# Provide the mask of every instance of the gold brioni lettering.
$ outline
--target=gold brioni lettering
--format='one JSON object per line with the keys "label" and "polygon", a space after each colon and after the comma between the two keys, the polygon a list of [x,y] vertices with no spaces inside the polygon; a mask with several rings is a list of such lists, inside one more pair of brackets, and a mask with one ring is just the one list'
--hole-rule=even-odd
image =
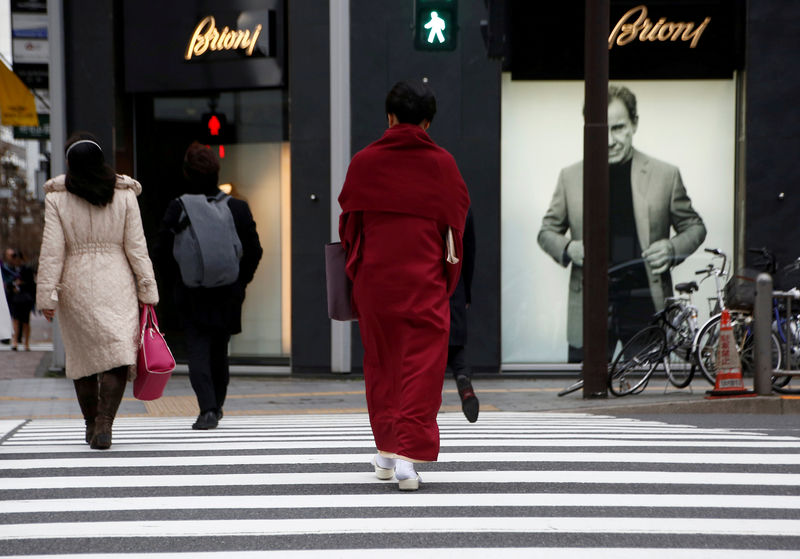
{"label": "gold brioni lettering", "polygon": [[200,56],[209,51],[245,49],[247,56],[251,56],[263,26],[259,23],[252,31],[248,30],[232,30],[226,26],[218,31],[214,16],[207,16],[196,26],[185,54],[185,59],[189,60],[194,56]]}
{"label": "gold brioni lettering", "polygon": [[[663,17],[654,23],[647,17],[648,13],[646,5],[639,5],[627,11],[617,23],[610,35],[608,41],[609,51],[615,45],[623,46],[637,39],[642,42],[647,41],[653,42],[658,41],[663,42],[680,40],[685,42],[690,41],[690,48],[695,48],[702,34],[712,19],[707,16],[702,23],[696,27],[694,22],[669,22]],[[636,16],[638,11],[638,16],[633,23],[628,22]]]}

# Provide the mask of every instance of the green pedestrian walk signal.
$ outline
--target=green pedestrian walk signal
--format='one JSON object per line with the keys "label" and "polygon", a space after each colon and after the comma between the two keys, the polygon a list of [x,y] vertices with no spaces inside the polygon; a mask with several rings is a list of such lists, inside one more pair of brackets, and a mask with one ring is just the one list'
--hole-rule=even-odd
{"label": "green pedestrian walk signal", "polygon": [[414,42],[416,50],[435,51],[451,51],[456,49],[458,28],[457,17],[457,0],[415,0],[415,19]]}

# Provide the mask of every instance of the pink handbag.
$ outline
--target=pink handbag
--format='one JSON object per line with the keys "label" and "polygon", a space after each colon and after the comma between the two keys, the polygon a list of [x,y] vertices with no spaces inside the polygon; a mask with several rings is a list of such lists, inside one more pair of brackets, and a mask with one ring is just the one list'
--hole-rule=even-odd
{"label": "pink handbag", "polygon": [[142,309],[140,326],[141,334],[137,363],[137,376],[133,384],[134,397],[140,400],[154,400],[160,398],[176,364],[173,356],[165,341],[163,334],[159,330],[156,315],[152,305],[144,305]]}

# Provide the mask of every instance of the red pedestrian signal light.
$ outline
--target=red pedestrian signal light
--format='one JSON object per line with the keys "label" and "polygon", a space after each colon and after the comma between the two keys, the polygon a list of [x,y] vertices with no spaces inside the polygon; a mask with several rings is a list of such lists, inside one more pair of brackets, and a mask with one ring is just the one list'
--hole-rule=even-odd
{"label": "red pedestrian signal light", "polygon": [[221,127],[220,121],[216,114],[212,114],[207,123],[209,131],[212,136],[219,136],[219,132]]}
{"label": "red pedestrian signal light", "polygon": [[231,142],[231,131],[228,125],[226,116],[222,113],[213,112],[202,114],[201,123],[202,128],[199,132],[200,136],[199,141],[204,144],[211,145],[220,145]]}

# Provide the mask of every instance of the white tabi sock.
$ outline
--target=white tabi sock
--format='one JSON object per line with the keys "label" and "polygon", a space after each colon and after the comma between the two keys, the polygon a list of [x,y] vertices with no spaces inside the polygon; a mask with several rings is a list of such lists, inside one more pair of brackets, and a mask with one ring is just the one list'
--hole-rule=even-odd
{"label": "white tabi sock", "polygon": [[375,460],[376,465],[382,468],[387,469],[394,469],[396,464],[396,459],[385,457],[377,453]]}
{"label": "white tabi sock", "polygon": [[401,459],[397,459],[396,464],[395,476],[397,480],[412,479],[416,479],[418,476],[413,463],[406,460]]}

